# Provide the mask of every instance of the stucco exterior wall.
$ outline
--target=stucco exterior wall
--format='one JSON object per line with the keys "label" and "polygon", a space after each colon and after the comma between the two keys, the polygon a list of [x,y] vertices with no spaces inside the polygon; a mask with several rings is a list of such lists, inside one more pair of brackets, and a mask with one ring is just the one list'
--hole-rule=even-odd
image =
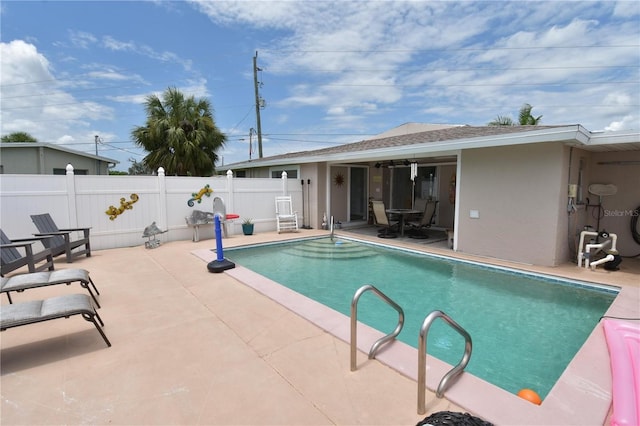
{"label": "stucco exterior wall", "polygon": [[65,171],[67,164],[73,164],[76,174],[81,170],[86,172],[87,174],[109,174],[106,170],[99,169],[99,173],[96,172],[99,168],[100,162],[96,160],[59,151],[51,150],[44,148],[45,153],[44,156],[44,174],[52,174],[54,169],[61,169]]}
{"label": "stucco exterior wall", "polygon": [[42,174],[41,169],[41,163],[38,154],[38,149],[6,149],[2,148],[0,152],[0,161],[2,165],[2,171],[6,174]]}
{"label": "stucco exterior wall", "polygon": [[[18,148],[5,146],[0,148],[0,153],[3,173],[8,174],[53,174],[55,168],[64,171],[68,164],[73,164],[77,174],[82,173],[79,171],[86,171],[86,174],[95,175],[95,174],[108,175],[108,163],[80,155],[48,148],[39,145],[18,147]],[[95,172],[99,167],[99,173]]]}
{"label": "stucco exterior wall", "polygon": [[564,254],[559,252],[560,241],[566,241],[566,212],[558,208],[566,204],[560,201],[566,199],[566,153],[564,145],[553,143],[464,150],[460,157],[462,173],[456,178],[459,191],[460,214],[457,231],[459,251],[520,262],[552,266],[562,263]]}

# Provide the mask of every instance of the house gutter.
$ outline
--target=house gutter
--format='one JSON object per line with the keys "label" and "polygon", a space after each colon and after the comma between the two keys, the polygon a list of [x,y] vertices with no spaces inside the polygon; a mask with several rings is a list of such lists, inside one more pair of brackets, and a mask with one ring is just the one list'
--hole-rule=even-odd
{"label": "house gutter", "polygon": [[617,144],[636,143],[640,143],[640,131],[616,131],[618,132],[595,133],[591,133],[589,140],[584,144],[589,145],[608,145]]}

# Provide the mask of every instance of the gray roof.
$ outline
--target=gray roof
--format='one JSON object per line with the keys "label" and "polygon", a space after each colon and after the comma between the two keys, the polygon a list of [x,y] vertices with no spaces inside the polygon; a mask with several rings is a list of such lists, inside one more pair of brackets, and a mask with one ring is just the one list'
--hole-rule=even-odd
{"label": "gray roof", "polygon": [[[284,164],[283,160],[297,160],[313,158],[317,161],[324,161],[324,157],[385,149],[391,149],[395,147],[405,147],[420,144],[434,144],[438,142],[450,142],[503,135],[532,132],[569,127],[564,125],[552,126],[469,126],[465,125],[439,129],[365,140],[314,150],[294,152],[257,159],[247,162],[236,163],[224,166],[229,168],[256,167],[277,163]],[[578,126],[572,126],[575,132]]]}

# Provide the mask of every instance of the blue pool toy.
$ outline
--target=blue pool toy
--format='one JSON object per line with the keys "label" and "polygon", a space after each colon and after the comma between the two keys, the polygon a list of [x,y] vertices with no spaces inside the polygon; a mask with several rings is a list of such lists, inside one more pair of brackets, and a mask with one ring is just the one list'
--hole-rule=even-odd
{"label": "blue pool toy", "polygon": [[220,217],[217,213],[214,218],[215,227],[216,245],[216,249],[217,259],[208,263],[207,268],[210,271],[208,272],[219,273],[229,269],[235,268],[235,264],[225,259],[223,254],[222,239],[220,221]]}

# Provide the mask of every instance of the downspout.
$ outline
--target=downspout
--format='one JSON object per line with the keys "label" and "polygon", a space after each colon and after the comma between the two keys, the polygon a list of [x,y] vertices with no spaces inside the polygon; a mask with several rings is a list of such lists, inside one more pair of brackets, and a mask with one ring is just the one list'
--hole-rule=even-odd
{"label": "downspout", "polygon": [[453,251],[457,251],[458,249],[459,222],[460,210],[460,199],[461,201],[460,193],[462,173],[462,163],[461,165],[462,158],[460,149],[456,154],[457,159],[456,164],[456,176],[455,195],[454,212],[453,247]]}
{"label": "downspout", "polygon": [[325,212],[327,219],[331,216],[331,165],[328,163],[324,163],[326,164],[325,169],[325,204],[326,208]]}
{"label": "downspout", "polygon": [[[576,260],[573,258],[573,254],[576,253],[575,247],[571,243],[573,239],[572,233],[571,220],[571,214],[573,210],[573,207],[571,203],[571,198],[569,197],[567,209],[567,246],[570,257],[571,255],[571,260]],[[569,157],[568,174],[568,181],[567,188],[569,188],[571,184],[571,175],[572,161],[573,147],[570,147]],[[582,247],[580,245],[580,250]]]}

